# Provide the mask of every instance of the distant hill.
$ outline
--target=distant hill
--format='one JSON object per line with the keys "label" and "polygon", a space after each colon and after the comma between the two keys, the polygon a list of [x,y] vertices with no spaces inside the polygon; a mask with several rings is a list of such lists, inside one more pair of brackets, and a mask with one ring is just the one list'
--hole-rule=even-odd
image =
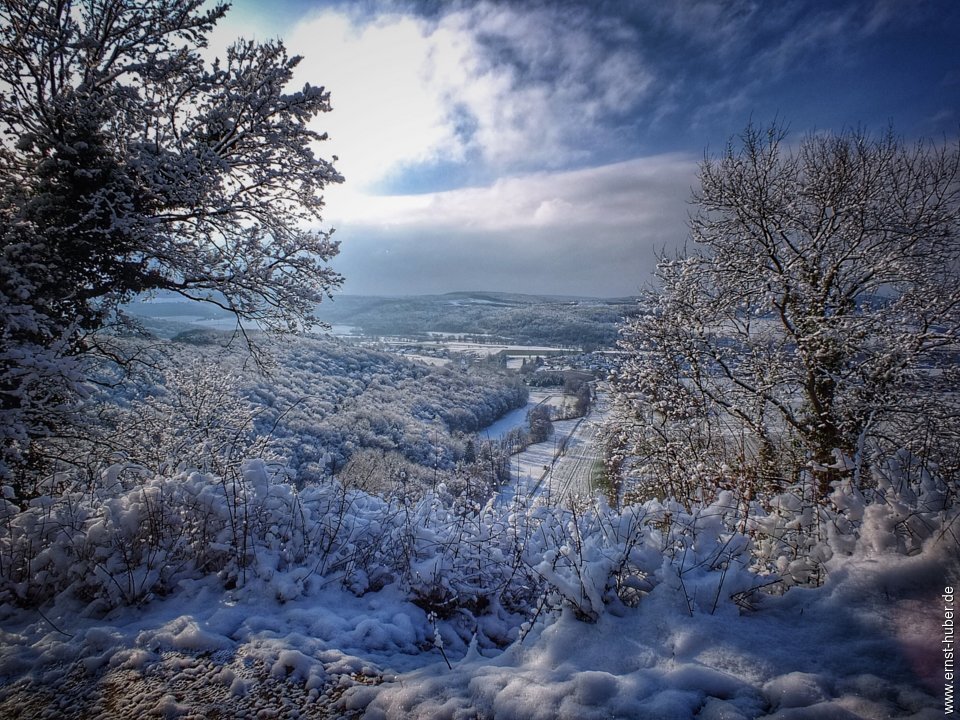
{"label": "distant hill", "polygon": [[[597,298],[475,291],[464,291],[437,295],[403,296],[398,297],[338,295],[318,306],[316,316],[331,325],[352,328],[356,333],[371,336],[396,336],[419,337],[438,332],[500,340],[521,344],[593,347],[610,347],[615,343],[619,325],[625,317],[637,312],[636,298]],[[163,294],[130,303],[126,312],[139,318],[148,329],[159,335],[169,337],[188,328],[228,329],[235,324],[231,315],[213,305],[187,301],[173,294]]]}
{"label": "distant hill", "polygon": [[610,347],[616,340],[618,328],[623,318],[636,312],[636,298],[603,299],[567,296],[546,296],[476,291],[435,295],[388,297],[341,295],[318,307],[318,317],[332,324],[353,326],[367,335],[396,335],[415,336],[438,332],[470,336],[482,336],[518,343],[549,345]]}

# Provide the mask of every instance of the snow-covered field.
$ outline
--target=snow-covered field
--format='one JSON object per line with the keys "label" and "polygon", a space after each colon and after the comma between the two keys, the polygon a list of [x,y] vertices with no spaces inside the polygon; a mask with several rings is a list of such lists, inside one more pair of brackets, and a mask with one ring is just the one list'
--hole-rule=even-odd
{"label": "snow-covered field", "polygon": [[529,393],[527,405],[507,412],[496,421],[480,431],[478,434],[487,439],[499,440],[514,429],[526,427],[527,422],[527,415],[536,405],[544,404],[556,408],[562,407],[563,399],[562,390],[548,390],[533,388]]}
{"label": "snow-covered field", "polygon": [[[960,579],[956,544],[943,541],[917,557],[869,556],[835,563],[822,589],[794,589],[781,597],[764,597],[748,612],[726,603],[713,614],[689,609],[680,587],[662,582],[635,607],[601,615],[596,624],[579,621],[571,610],[539,617],[528,634],[501,653],[462,648],[442,621],[435,625],[422,610],[389,589],[359,597],[333,587],[283,604],[259,587],[223,592],[214,581],[187,583],[174,597],[116,611],[102,618],[84,617],[67,604],[39,611],[4,608],[0,636],[0,716],[7,718],[135,718],[158,717],[223,718],[497,718],[501,719],[680,718],[943,718],[943,590]],[[446,640],[449,668],[434,643],[438,631]]]}
{"label": "snow-covered field", "polygon": [[[486,343],[446,339],[431,341],[418,341],[416,344],[425,348],[433,348],[439,350],[447,350],[453,353],[467,354],[479,358],[483,358],[503,352],[515,352],[525,354],[540,352],[545,353],[575,352],[575,348],[569,348],[546,346],[507,344],[494,342]],[[392,345],[409,345],[411,340],[403,338],[391,338],[387,337],[377,339],[382,344],[388,347]]]}
{"label": "snow-covered field", "polygon": [[[548,503],[562,503],[569,497],[588,498],[592,496],[591,478],[594,465],[600,456],[599,439],[603,423],[609,412],[605,395],[601,393],[594,406],[585,417],[554,421],[552,436],[546,441],[533,444],[513,456],[511,466],[513,484],[501,492],[506,503],[518,493],[522,496],[537,497]],[[562,400],[559,394],[550,394],[545,401],[558,407]],[[541,391],[531,391],[531,403],[545,392]]]}
{"label": "snow-covered field", "polygon": [[[512,456],[511,467],[511,474],[513,478],[513,486],[502,490],[501,494],[507,502],[517,494],[524,497],[542,497],[544,501],[553,502],[561,498],[551,496],[552,490],[551,477],[560,465],[568,460],[561,450],[565,440],[574,437],[582,424],[581,417],[567,420],[555,421],[553,425],[554,431],[548,440],[531,445]],[[576,440],[570,444],[577,446]]]}

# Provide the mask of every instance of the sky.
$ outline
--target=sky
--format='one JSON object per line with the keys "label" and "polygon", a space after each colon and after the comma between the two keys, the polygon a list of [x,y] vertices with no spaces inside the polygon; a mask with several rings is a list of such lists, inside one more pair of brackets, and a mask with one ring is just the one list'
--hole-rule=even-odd
{"label": "sky", "polygon": [[960,4],[954,0],[509,0],[459,1],[237,0],[210,40],[213,50],[240,36],[262,40],[281,38],[292,53],[303,56],[295,81],[328,88],[334,109],[313,121],[330,138],[318,146],[318,155],[335,161],[346,182],[327,188],[324,223],[343,244],[332,266],[346,277],[343,293],[399,295],[476,290],[613,297],[635,294],[651,283],[658,254],[681,251],[686,239],[691,195],[704,154],[718,152],[748,124],[786,123],[791,138],[858,127],[881,133],[889,126],[906,138],[952,139],[960,130]]}

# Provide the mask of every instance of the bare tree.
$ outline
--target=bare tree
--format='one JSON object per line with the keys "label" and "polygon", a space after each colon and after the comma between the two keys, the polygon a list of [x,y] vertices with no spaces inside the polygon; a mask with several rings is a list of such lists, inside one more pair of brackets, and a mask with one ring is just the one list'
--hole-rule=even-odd
{"label": "bare tree", "polygon": [[691,223],[692,251],[685,257],[661,260],[657,275],[661,287],[644,300],[648,311],[625,324],[622,343],[630,357],[615,380],[624,416],[633,429],[620,435],[620,453],[640,458],[650,477],[661,477],[670,491],[695,492],[737,477],[754,491],[791,482],[802,468],[817,469],[821,498],[839,469],[851,466],[859,481],[869,457],[903,448],[926,455],[944,471],[956,466],[956,413],[953,409],[960,332],[960,147],[922,142],[910,147],[890,132],[876,138],[862,131],[806,137],[792,150],[785,147],[785,130],[777,125],[764,130],[751,126],[718,157],[706,157],[700,169],[701,188],[693,197],[699,208]]}

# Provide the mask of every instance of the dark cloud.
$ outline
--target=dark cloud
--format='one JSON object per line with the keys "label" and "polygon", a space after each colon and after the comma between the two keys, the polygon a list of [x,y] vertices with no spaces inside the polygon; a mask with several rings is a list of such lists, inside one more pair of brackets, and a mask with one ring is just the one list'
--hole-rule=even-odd
{"label": "dark cloud", "polygon": [[369,204],[365,218],[345,219],[338,231],[344,248],[335,265],[348,277],[345,291],[362,294],[405,294],[413,292],[446,292],[465,288],[523,292],[604,296],[632,295],[648,282],[659,252],[677,250],[686,239],[686,222],[691,186],[695,181],[695,162],[685,156],[663,156],[598,168],[532,175],[501,181],[491,186],[452,191],[427,197],[395,198],[382,210]]}
{"label": "dark cloud", "polygon": [[464,232],[454,235],[431,232],[371,232],[355,238],[344,232],[344,251],[334,264],[347,278],[344,293],[395,295],[476,290],[609,297],[633,295],[649,284],[656,259],[654,248],[663,244],[676,245],[676,238],[639,236],[629,239],[601,228],[598,232],[574,236],[541,230],[521,234]]}

